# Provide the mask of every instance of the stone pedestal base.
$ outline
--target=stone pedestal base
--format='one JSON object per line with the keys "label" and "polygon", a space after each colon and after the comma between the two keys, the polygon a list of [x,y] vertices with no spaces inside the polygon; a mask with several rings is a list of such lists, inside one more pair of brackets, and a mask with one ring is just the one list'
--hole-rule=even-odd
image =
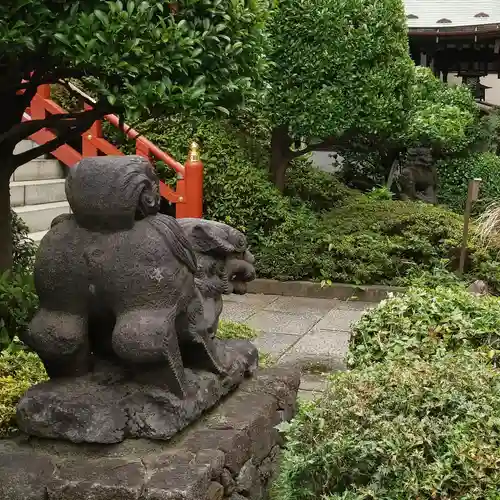
{"label": "stone pedestal base", "polygon": [[[28,435],[46,438],[67,440],[76,443],[98,443],[105,444],[118,443],[129,437],[168,440],[198,418],[243,381],[245,377],[254,372],[258,362],[258,352],[251,342],[243,340],[218,341],[217,347],[220,358],[228,369],[228,374],[222,377],[206,371],[185,370],[188,393],[185,399],[179,399],[166,387],[133,381],[122,368],[108,364],[99,365],[91,374],[71,379],[55,379],[37,385],[28,390],[18,404],[17,417],[19,428]],[[161,374],[157,378],[161,383]]]}
{"label": "stone pedestal base", "polygon": [[22,438],[0,441],[0,498],[8,500],[243,500],[260,500],[266,496],[266,491],[278,463],[281,438],[274,426],[289,419],[294,415],[300,376],[295,370],[288,368],[273,368],[261,371],[246,381],[211,412],[170,442],[132,439],[113,445],[79,444],[33,438]]}

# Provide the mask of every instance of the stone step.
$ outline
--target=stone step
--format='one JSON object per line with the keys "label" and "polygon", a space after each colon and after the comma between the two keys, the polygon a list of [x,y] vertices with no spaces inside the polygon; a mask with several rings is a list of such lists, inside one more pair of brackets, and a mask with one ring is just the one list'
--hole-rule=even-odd
{"label": "stone step", "polygon": [[[14,150],[14,154],[21,154],[25,152],[35,148],[39,146],[36,142],[29,140],[22,140],[16,145]],[[43,155],[38,158],[41,159],[48,158],[48,155]]]}
{"label": "stone step", "polygon": [[64,179],[64,172],[62,167],[58,161],[53,159],[35,159],[17,168],[10,181],[35,181],[53,179]]}
{"label": "stone step", "polygon": [[66,201],[61,202],[34,205],[28,205],[17,207],[13,207],[13,209],[22,219],[28,227],[30,233],[35,233],[48,230],[50,227],[52,220],[59,215],[65,213],[70,213],[69,203]]}
{"label": "stone step", "polygon": [[27,181],[15,181],[10,183],[10,201],[12,207],[18,206],[42,204],[66,201],[65,184],[65,179],[47,179],[49,180]]}

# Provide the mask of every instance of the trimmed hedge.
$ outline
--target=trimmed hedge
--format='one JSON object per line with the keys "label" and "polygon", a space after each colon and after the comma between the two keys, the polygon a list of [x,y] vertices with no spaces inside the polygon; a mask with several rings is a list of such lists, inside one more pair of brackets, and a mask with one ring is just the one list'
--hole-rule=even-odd
{"label": "trimmed hedge", "polygon": [[474,500],[478,499],[497,500],[500,487],[500,373],[485,362],[480,354],[464,351],[429,361],[420,359],[390,361],[350,372],[334,375],[326,392],[319,401],[302,404],[298,415],[287,430],[287,444],[274,498],[281,500],[365,500],[369,499],[386,500],[424,498]]}
{"label": "trimmed hedge", "polygon": [[500,298],[491,296],[474,296],[464,286],[456,285],[446,287],[440,286],[433,289],[425,288],[411,288],[405,294],[382,301],[377,308],[366,314],[354,325],[348,360],[350,367],[364,367],[387,360],[418,357],[427,359],[463,348],[486,348],[491,358],[500,352]]}

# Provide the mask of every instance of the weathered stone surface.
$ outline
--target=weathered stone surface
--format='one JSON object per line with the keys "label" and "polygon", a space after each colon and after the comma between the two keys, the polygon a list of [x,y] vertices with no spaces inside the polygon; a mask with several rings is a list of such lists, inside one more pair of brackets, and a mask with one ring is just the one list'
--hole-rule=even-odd
{"label": "weathered stone surface", "polygon": [[237,492],[241,493],[252,499],[258,500],[262,494],[260,480],[258,471],[251,458],[244,464],[239,473],[237,479]]}
{"label": "weathered stone surface", "polygon": [[40,243],[35,264],[35,279],[40,306],[21,339],[41,357],[51,381],[32,388],[18,405],[19,428],[34,436],[66,439],[73,442],[116,443],[129,436],[167,439],[193,421],[236,386],[256,363],[256,350],[240,342],[240,349],[215,339],[223,302],[222,294],[246,293],[247,283],[255,279],[254,256],[249,252],[246,237],[239,231],[223,223],[199,219],[176,219],[160,213],[159,179],[150,162],[141,156],[85,158],[71,169],[66,180],[66,192],[72,213],[57,217]]}
{"label": "weathered stone surface", "polygon": [[55,470],[55,466],[48,457],[38,456],[34,456],[27,450],[19,450],[15,448],[11,448],[0,444],[0,499],[4,500],[46,500],[46,485],[52,476]]}
{"label": "weathered stone surface", "polygon": [[236,482],[233,478],[231,472],[226,468],[224,468],[220,478],[222,484],[224,488],[224,493],[226,496],[230,496],[235,490],[236,486]]}
{"label": "weathered stone surface", "polygon": [[261,372],[256,376],[244,382],[241,386],[241,391],[258,394],[267,394],[276,398],[279,409],[283,411],[282,416],[282,420],[289,420],[295,414],[296,408],[296,396],[300,383],[300,373],[297,369],[290,367],[286,369],[283,367],[274,367]]}
{"label": "weathered stone surface", "polygon": [[133,461],[122,459],[96,460],[83,462],[71,461],[64,464],[57,472],[54,478],[48,485],[48,500],[136,500],[140,497],[145,480],[145,467],[138,458]]}
{"label": "weathered stone surface", "polygon": [[220,483],[213,481],[210,485],[206,496],[207,500],[222,500],[224,495],[224,489],[222,485]]}
{"label": "weathered stone surface", "polygon": [[181,500],[194,500],[204,498],[211,484],[212,470],[209,463],[200,463],[195,460],[195,456],[191,453],[183,450],[161,456],[148,467],[148,473],[150,477],[144,492],[144,500],[168,500],[172,499]]}
{"label": "weathered stone surface", "polygon": [[279,456],[281,449],[279,445],[275,445],[272,449],[269,455],[262,462],[259,467],[259,472],[261,479],[264,484],[267,484],[276,473],[278,468],[279,462]]}
{"label": "weathered stone surface", "polygon": [[227,376],[223,377],[204,371],[186,370],[187,397],[181,400],[166,388],[162,389],[153,385],[147,385],[126,379],[126,372],[115,368],[113,372],[108,365],[103,371],[76,378],[56,379],[37,385],[30,389],[20,401],[17,414],[19,427],[29,435],[68,440],[73,442],[104,443],[117,443],[128,437],[140,437],[167,440],[199,417],[235,387],[250,373],[255,369],[257,362],[257,351],[249,341],[234,340],[217,344],[220,349],[221,358],[230,358],[226,364],[232,367]]}
{"label": "weathered stone surface", "polygon": [[[130,439],[114,445],[73,444],[67,441],[56,441],[36,438],[0,441],[0,500],[217,500],[228,499],[261,500],[266,497],[266,491],[279,459],[278,436],[273,428],[279,414],[292,414],[298,385],[297,373],[289,369],[264,370],[254,376],[255,384],[245,384],[248,390],[238,389],[219,405],[176,439],[170,442],[139,439]],[[266,380],[267,390],[259,396],[257,389]]]}
{"label": "weathered stone surface", "polygon": [[247,500],[247,498],[238,493],[233,493],[233,495],[231,495],[230,500]]}

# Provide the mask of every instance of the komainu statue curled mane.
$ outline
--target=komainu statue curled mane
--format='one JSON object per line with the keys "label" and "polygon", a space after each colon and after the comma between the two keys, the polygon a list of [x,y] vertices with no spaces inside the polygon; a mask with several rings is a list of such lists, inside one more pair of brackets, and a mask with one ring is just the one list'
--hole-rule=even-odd
{"label": "komainu statue curled mane", "polygon": [[222,342],[215,337],[224,294],[245,292],[247,282],[255,278],[254,261],[243,234],[224,224],[198,219],[178,220],[159,213],[160,200],[157,176],[149,162],[139,156],[86,158],[70,170],[66,183],[66,191],[72,214],[58,217],[40,244],[35,265],[35,282],[41,305],[23,340],[40,355],[51,380],[31,388],[18,404],[18,420],[21,430],[36,436],[68,439],[75,442],[118,442],[129,436],[168,439],[214,404],[257,366],[257,352],[250,343],[243,341]]}

